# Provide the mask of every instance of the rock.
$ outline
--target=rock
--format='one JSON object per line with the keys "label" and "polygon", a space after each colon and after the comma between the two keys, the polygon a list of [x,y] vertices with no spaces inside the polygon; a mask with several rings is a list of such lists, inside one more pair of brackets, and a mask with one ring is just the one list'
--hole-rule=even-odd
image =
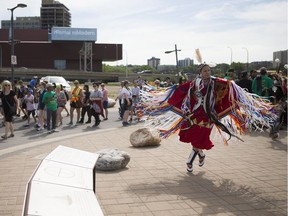
{"label": "rock", "polygon": [[161,140],[159,136],[156,132],[153,132],[146,128],[142,128],[137,130],[130,135],[130,143],[135,147],[153,146],[160,145]]}
{"label": "rock", "polygon": [[114,100],[110,98],[108,98],[108,108],[114,107],[116,103],[115,100]]}
{"label": "rock", "polygon": [[97,152],[95,153],[99,154],[99,157],[96,164],[96,169],[104,171],[109,171],[114,170],[121,169],[126,167],[130,160],[130,158],[129,154],[123,151],[117,150],[119,149],[104,149]]}

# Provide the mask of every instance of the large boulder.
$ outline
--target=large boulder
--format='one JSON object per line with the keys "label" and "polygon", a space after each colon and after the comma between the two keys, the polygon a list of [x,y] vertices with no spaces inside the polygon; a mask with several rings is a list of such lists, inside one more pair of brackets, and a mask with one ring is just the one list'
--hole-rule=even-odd
{"label": "large boulder", "polygon": [[116,103],[114,99],[108,98],[108,108],[114,107]]}
{"label": "large boulder", "polygon": [[104,149],[97,152],[95,153],[99,154],[99,157],[96,164],[96,169],[104,171],[109,171],[114,170],[121,169],[126,167],[130,160],[130,158],[129,154],[123,151],[117,150],[119,149]]}
{"label": "large boulder", "polygon": [[160,144],[161,140],[157,132],[149,130],[148,128],[142,128],[137,130],[130,135],[130,143],[135,147],[153,146],[161,145]]}

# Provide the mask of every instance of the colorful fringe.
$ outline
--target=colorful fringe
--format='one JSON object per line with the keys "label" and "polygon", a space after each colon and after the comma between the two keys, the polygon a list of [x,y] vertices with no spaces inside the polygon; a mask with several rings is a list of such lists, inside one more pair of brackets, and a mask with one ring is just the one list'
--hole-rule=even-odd
{"label": "colorful fringe", "polygon": [[[269,102],[269,101],[254,94],[248,93],[232,81],[228,82],[229,88],[229,100],[231,104],[231,110],[226,115],[219,119],[222,124],[231,132],[232,136],[239,138],[237,139],[244,141],[237,135],[242,135],[253,130],[263,131],[264,127],[270,128],[270,126],[275,120],[277,118],[274,107]],[[177,85],[167,88],[156,89],[150,86],[144,86],[143,90],[141,90],[140,95],[141,100],[140,102],[143,109],[143,115],[142,119],[145,120],[145,126],[150,127],[158,131],[161,138],[167,138],[180,130],[182,124],[186,119],[186,117],[181,110],[167,103],[167,101],[176,89]],[[215,125],[222,139],[223,143],[228,144],[229,139],[226,134],[223,134],[220,128]],[[187,103],[185,99],[182,102]]]}
{"label": "colorful fringe", "polygon": [[181,110],[168,104],[167,102],[168,98],[172,95],[178,85],[166,88],[156,89],[151,86],[146,85],[140,92],[140,103],[142,104],[143,112],[142,120],[145,120],[145,127],[149,127],[154,129],[158,131],[161,138],[167,138],[173,134],[174,134],[180,129],[181,125],[184,121],[184,117]]}

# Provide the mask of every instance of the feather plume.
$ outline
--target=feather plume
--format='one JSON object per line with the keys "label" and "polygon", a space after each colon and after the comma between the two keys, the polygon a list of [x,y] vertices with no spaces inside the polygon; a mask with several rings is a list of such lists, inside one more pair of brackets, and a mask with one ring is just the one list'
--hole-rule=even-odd
{"label": "feather plume", "polygon": [[202,58],[199,48],[195,49],[195,57],[197,61],[201,64],[202,64]]}

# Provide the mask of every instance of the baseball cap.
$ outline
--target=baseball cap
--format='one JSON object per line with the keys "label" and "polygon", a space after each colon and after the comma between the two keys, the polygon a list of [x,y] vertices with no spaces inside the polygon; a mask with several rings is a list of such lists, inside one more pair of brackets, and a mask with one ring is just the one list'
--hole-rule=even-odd
{"label": "baseball cap", "polygon": [[53,87],[53,84],[51,83],[47,83],[49,84],[46,84],[47,89],[49,87]]}

